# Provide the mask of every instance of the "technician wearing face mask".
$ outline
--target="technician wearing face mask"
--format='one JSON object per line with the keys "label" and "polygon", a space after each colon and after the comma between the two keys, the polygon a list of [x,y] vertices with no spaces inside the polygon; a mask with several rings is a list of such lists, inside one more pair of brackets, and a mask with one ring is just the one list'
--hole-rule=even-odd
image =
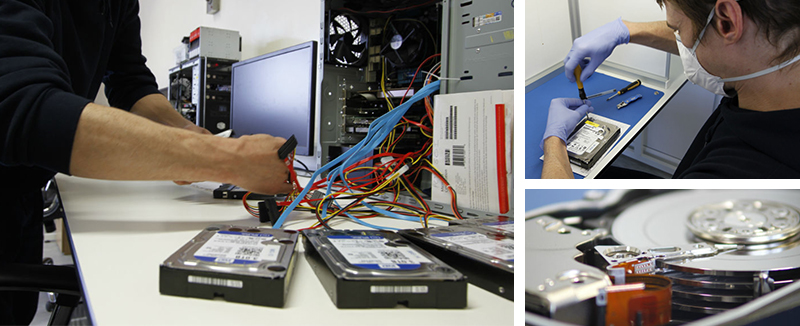
{"label": "technician wearing face mask", "polygon": [[[793,0],[656,0],[666,11],[667,21],[644,23],[633,23],[617,19],[575,40],[565,62],[566,77],[574,82],[574,68],[587,57],[592,58],[582,71],[581,80],[588,78],[616,46],[632,42],[680,55],[687,78],[694,83],[725,97],[697,135],[674,174],[674,178],[800,178],[800,134],[797,127],[800,120],[800,72],[797,62],[800,58],[800,2]],[[574,99],[556,99],[551,102],[547,125],[542,144],[545,155],[542,177],[547,178],[572,178],[565,143],[568,133],[592,107]]]}

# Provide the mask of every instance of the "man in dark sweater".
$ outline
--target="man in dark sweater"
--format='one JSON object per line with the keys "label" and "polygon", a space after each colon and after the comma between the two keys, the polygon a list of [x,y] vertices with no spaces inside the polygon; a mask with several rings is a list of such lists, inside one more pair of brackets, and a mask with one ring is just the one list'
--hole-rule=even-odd
{"label": "man in dark sweater", "polygon": [[[286,182],[289,171],[276,153],[285,140],[265,135],[229,139],[216,137],[181,117],[157,90],[156,82],[141,53],[140,25],[137,0],[84,0],[78,1],[0,0],[0,181],[0,202],[3,212],[0,216],[4,231],[0,241],[0,260],[5,263],[42,264],[42,200],[39,188],[57,172],[83,177],[122,180],[209,180],[235,184],[259,193],[277,193],[292,190]],[[0,324],[29,324],[36,310],[38,293],[0,292]],[[112,107],[106,107],[92,103],[102,81],[106,87],[106,94]]]}
{"label": "man in dark sweater", "polygon": [[[800,118],[800,68],[800,2],[791,0],[655,0],[665,9],[667,21],[639,23],[615,20],[575,40],[565,62],[567,79],[574,80],[573,71],[587,57],[592,58],[579,77],[584,81],[608,57],[616,46],[632,42],[680,55],[687,79],[725,98],[698,134],[674,174],[674,178],[800,178],[800,156],[794,148],[800,139],[795,126]],[[580,101],[571,107],[564,101],[553,101],[543,142],[545,156],[542,177],[572,178],[562,130],[571,130],[583,115],[579,112],[588,110]]]}

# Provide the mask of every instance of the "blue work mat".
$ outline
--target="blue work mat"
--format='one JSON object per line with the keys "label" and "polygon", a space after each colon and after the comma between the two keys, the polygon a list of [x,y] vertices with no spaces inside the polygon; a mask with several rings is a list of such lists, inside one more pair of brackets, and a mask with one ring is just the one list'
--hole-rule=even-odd
{"label": "blue work mat", "polygon": [[[537,179],[541,177],[543,161],[539,159],[543,154],[543,150],[539,147],[546,125],[550,101],[555,98],[565,97],[578,98],[578,92],[577,85],[568,81],[562,72],[540,86],[526,93],[525,98],[525,126],[526,130],[525,141],[525,179]],[[632,127],[662,98],[663,92],[642,85],[626,93],[615,97],[609,101],[605,100],[613,94],[601,96],[590,100],[594,109],[593,113],[628,124]],[[623,80],[596,72],[584,82],[584,89],[587,96],[611,89],[622,89],[632,81]],[[617,104],[640,93],[643,98],[621,109],[616,108]],[[626,135],[627,131],[619,136],[620,139]],[[574,174],[575,178],[583,178],[582,176]]]}

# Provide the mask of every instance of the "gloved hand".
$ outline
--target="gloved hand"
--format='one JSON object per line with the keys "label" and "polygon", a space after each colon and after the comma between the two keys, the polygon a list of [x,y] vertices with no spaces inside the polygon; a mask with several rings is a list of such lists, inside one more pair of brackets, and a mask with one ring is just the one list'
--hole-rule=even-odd
{"label": "gloved hand", "polygon": [[[612,52],[616,46],[629,43],[630,39],[630,33],[626,25],[619,19],[606,24],[578,38],[574,41],[571,49],[564,61],[566,78],[571,82],[575,82],[574,71],[578,64],[582,65],[581,81],[585,81],[596,69]],[[591,58],[587,65],[583,59],[587,57]]]}
{"label": "gloved hand", "polygon": [[555,136],[566,142],[567,138],[581,120],[586,116],[588,112],[592,112],[593,108],[590,101],[586,101],[576,98],[557,98],[551,100],[545,132],[540,145],[543,149],[544,140],[551,136]]}

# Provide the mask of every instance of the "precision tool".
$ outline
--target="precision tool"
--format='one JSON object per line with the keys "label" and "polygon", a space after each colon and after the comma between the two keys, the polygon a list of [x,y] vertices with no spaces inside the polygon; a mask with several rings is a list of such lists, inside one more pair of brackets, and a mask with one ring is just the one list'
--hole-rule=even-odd
{"label": "precision tool", "polygon": [[616,89],[613,89],[609,90],[594,94],[587,97],[587,99],[591,99],[597,97],[609,94],[617,91]]}
{"label": "precision tool", "polygon": [[631,97],[624,101],[617,104],[617,109],[621,109],[621,108],[625,107],[631,103],[642,98],[642,96],[641,94],[637,94],[637,95]]}
{"label": "precision tool", "polygon": [[607,101],[610,100],[616,96],[619,95],[623,94],[641,85],[641,80],[637,79],[637,80],[631,83],[622,89],[618,91],[618,92],[607,99]]}
{"label": "precision tool", "polygon": [[574,74],[576,78],[576,82],[578,87],[580,99],[582,100],[586,100],[587,98],[586,94],[585,93],[582,81],[580,79],[581,72],[582,70],[580,66],[581,65],[577,65],[574,71]]}

